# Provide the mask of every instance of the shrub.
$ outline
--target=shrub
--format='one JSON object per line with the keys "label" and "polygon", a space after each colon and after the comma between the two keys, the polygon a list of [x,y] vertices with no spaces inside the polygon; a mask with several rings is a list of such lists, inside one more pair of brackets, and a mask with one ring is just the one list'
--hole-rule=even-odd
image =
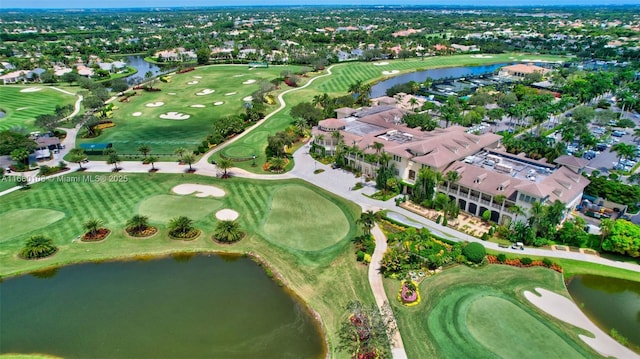
{"label": "shrub", "polygon": [[472,242],[463,248],[462,253],[466,258],[469,261],[473,263],[481,263],[484,258],[486,254],[486,250],[482,244],[476,242]]}
{"label": "shrub", "polygon": [[481,237],[482,240],[485,241],[489,240],[490,237],[488,233],[483,233]]}
{"label": "shrub", "polygon": [[534,261],[530,258],[528,257],[524,257],[520,259],[520,262],[524,265],[529,265]]}
{"label": "shrub", "polygon": [[20,254],[23,258],[28,259],[37,259],[47,257],[55,253],[57,249],[51,238],[46,237],[42,235],[34,235],[28,239],[21,251]]}
{"label": "shrub", "polygon": [[361,262],[364,261],[365,253],[362,251],[358,251],[356,255],[357,255],[357,261]]}
{"label": "shrub", "polygon": [[546,258],[545,257],[542,261],[542,263],[543,263],[545,267],[550,267],[554,264],[553,263],[550,259]]}
{"label": "shrub", "polygon": [[501,253],[497,255],[497,259],[500,263],[504,263],[505,262],[507,258],[505,254],[503,253]]}
{"label": "shrub", "polygon": [[439,224],[442,216],[440,215],[439,214],[435,222]]}
{"label": "shrub", "polygon": [[491,237],[495,232],[495,227],[490,227],[489,231],[488,232],[488,233]]}

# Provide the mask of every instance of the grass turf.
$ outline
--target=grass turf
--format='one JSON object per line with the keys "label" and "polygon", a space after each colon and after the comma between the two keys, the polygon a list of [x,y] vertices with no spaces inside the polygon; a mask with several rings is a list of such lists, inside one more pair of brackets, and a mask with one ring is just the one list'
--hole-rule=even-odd
{"label": "grass turf", "polygon": [[[555,357],[570,358],[594,358],[599,356],[577,337],[582,331],[540,312],[524,298],[523,291],[541,287],[568,296],[560,274],[544,268],[531,268],[523,269],[497,265],[490,265],[479,269],[458,266],[426,279],[419,285],[423,301],[416,307],[408,308],[399,304],[397,300],[391,300],[407,352],[409,357],[468,358],[520,357],[527,358]],[[386,279],[385,286],[388,298],[396,298],[399,282]]]}
{"label": "grass turf", "polygon": [[[350,240],[357,232],[355,221],[360,212],[360,208],[329,193],[298,180],[276,181],[261,181],[236,178],[225,180],[194,175],[155,174],[128,175],[127,183],[92,183],[82,180],[83,173],[64,176],[67,180],[37,183],[29,191],[20,191],[1,197],[0,216],[11,216],[12,220],[28,223],[34,220],[34,215],[60,211],[65,217],[47,226],[5,239],[0,248],[0,273],[2,277],[69,263],[131,257],[141,258],[175,252],[214,251],[239,253],[254,252],[266,260],[283,278],[284,282],[319,314],[328,336],[332,358],[348,358],[345,354],[336,352],[336,333],[340,324],[346,317],[341,308],[349,301],[357,299],[369,304],[374,303],[367,279],[366,268],[355,261]],[[320,251],[299,250],[287,246],[284,229],[295,221],[285,216],[271,218],[282,230],[282,237],[273,232],[267,241],[262,230],[273,204],[294,206],[299,203],[295,196],[287,196],[288,190],[293,194],[313,191],[319,204],[309,206],[315,217],[308,217],[311,228],[317,228],[312,221],[323,223],[324,218],[335,217],[337,212],[347,224],[347,231],[341,231],[342,237],[329,239]],[[201,213],[194,225],[203,231],[203,235],[192,241],[176,241],[168,238],[166,224],[160,210],[175,211],[168,206],[161,209],[147,208],[155,202],[156,206],[171,204],[186,210],[196,202]],[[215,227],[214,208],[229,208],[238,211],[241,226],[248,234],[241,242],[231,245],[217,244],[210,239]],[[25,240],[32,234],[45,234],[53,239],[59,248],[59,252],[49,258],[33,261],[20,260],[17,255]],[[126,221],[134,215],[145,211],[159,228],[159,233],[151,238],[137,239],[128,237],[124,231]],[[223,189],[228,194],[221,198],[197,198],[193,195],[181,196],[172,194],[171,189],[179,183],[214,185]],[[112,233],[105,241],[97,243],[82,243],[75,239],[83,233],[82,223],[92,217],[102,219]],[[48,212],[22,212],[22,218],[15,218],[16,211],[40,209]],[[338,232],[326,231],[324,235],[331,236]],[[271,242],[283,239],[277,246]]]}
{"label": "grass turf", "polygon": [[[334,96],[341,96],[347,94],[348,87],[357,81],[372,82],[386,78],[381,71],[399,69],[399,74],[436,68],[447,67],[480,65],[505,62],[526,60],[557,61],[565,59],[557,56],[536,56],[524,54],[494,54],[489,58],[470,57],[473,55],[463,55],[428,57],[423,60],[416,58],[404,60],[390,60],[388,65],[378,66],[371,62],[352,62],[337,64],[332,67],[332,75],[316,79],[309,87],[284,95],[284,99],[287,104],[286,108],[273,116],[256,129],[255,132],[236,141],[222,150],[212,158],[219,160],[222,154],[231,157],[249,157],[253,154],[257,155],[256,162],[258,166],[252,167],[252,161],[236,162],[235,166],[254,172],[263,173],[262,166],[266,161],[264,154],[268,137],[292,124],[293,120],[289,113],[292,107],[301,102],[310,102],[313,96],[324,93]],[[321,75],[317,73],[312,76]]]}
{"label": "grass turf", "polygon": [[[39,115],[44,114],[53,114],[55,109],[56,105],[61,105],[73,104],[76,100],[75,96],[67,94],[46,86],[0,86],[0,110],[6,112],[6,116],[0,119],[0,131],[8,130],[15,126],[25,127],[31,131],[38,129],[34,125],[35,118]],[[41,90],[33,92],[21,92],[21,90],[34,88],[39,87]]]}
{"label": "grass turf", "polygon": [[[158,92],[148,92],[137,90],[138,95],[131,97],[129,103],[115,102],[119,109],[113,112],[113,121],[117,126],[104,130],[99,137],[91,139],[80,139],[78,143],[89,143],[110,142],[120,154],[138,154],[137,147],[143,144],[150,145],[154,154],[172,155],[175,149],[182,147],[192,150],[199,146],[212,132],[212,123],[220,118],[238,115],[244,112],[244,99],[258,89],[262,81],[269,81],[280,76],[281,72],[285,70],[297,71],[297,66],[281,66],[249,70],[246,66],[216,65],[198,68],[185,74],[173,74],[169,83],[156,81],[153,86],[162,90]],[[158,116],[170,112],[177,112],[191,116],[181,121],[162,119]],[[206,89],[214,90],[213,93],[200,96],[196,94]],[[147,105],[163,101],[164,105],[157,107],[147,107]],[[193,104],[206,106],[201,108],[191,107]],[[242,84],[249,80],[256,80],[250,84]],[[137,112],[141,112],[141,116],[132,116]],[[217,107],[215,102],[225,102]],[[161,160],[167,159],[164,155]]]}

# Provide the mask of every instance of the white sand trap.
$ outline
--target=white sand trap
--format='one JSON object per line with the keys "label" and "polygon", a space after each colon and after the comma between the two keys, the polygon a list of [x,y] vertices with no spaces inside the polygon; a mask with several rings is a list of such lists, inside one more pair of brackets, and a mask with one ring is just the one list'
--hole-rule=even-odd
{"label": "white sand trap", "polygon": [[138,117],[142,115],[142,112],[135,112],[131,114],[133,115],[131,116]]}
{"label": "white sand trap", "polygon": [[243,100],[244,101],[249,102],[253,100],[253,97],[251,96],[246,96],[248,97],[244,97]]}
{"label": "white sand trap", "polygon": [[195,197],[206,197],[210,196],[215,197],[225,197],[225,192],[221,188],[214,186],[209,185],[191,184],[181,184],[172,188],[173,192],[180,195],[189,195],[195,193]]}
{"label": "white sand trap", "polygon": [[474,58],[493,58],[493,56],[487,55],[475,54],[477,55],[472,55],[469,57]]}
{"label": "white sand trap", "polygon": [[394,74],[395,74],[399,73],[399,70],[392,70],[391,73]]}
{"label": "white sand trap", "polygon": [[154,103],[150,103],[146,104],[146,107],[160,107],[164,105],[164,102],[152,102]]}
{"label": "white sand trap", "polygon": [[379,63],[375,63],[372,65],[378,66],[382,66],[390,64],[387,62],[380,62]]}
{"label": "white sand trap", "polygon": [[195,105],[191,105],[190,107],[195,108],[204,108],[207,106],[200,104],[193,104]]}
{"label": "white sand trap", "polygon": [[186,83],[189,85],[197,84],[199,82],[197,81],[190,81]]}
{"label": "white sand trap", "polygon": [[20,107],[22,108],[17,108],[16,111],[20,111],[28,109],[30,107]]}
{"label": "white sand trap", "polygon": [[246,75],[243,74],[238,74],[236,75],[232,76],[234,77],[241,77]]}
{"label": "white sand trap", "polygon": [[623,346],[609,336],[590,321],[574,302],[567,298],[558,294],[542,288],[534,288],[541,296],[528,291],[524,291],[524,296],[534,305],[548,314],[568,323],[592,333],[595,339],[584,335],[578,335],[585,343],[601,354],[606,357],[611,356],[618,358],[640,358],[640,356],[629,349]]}
{"label": "white sand trap", "polygon": [[215,90],[209,89],[205,89],[200,92],[196,93],[197,96],[201,96],[208,95],[215,92]]}
{"label": "white sand trap", "polygon": [[230,93],[226,93],[225,96],[231,96],[237,94],[237,92],[228,92]]}
{"label": "white sand trap", "polygon": [[215,215],[218,220],[235,220],[239,217],[239,213],[236,211],[229,209],[224,209],[219,211],[218,210]]}
{"label": "white sand trap", "polygon": [[201,76],[191,76],[196,79],[200,79],[203,77]]}
{"label": "white sand trap", "polygon": [[38,87],[31,87],[27,88],[20,90],[20,92],[27,93],[32,92],[36,92],[42,90],[42,88]]}
{"label": "white sand trap", "polygon": [[169,112],[165,114],[161,114],[159,117],[163,119],[176,120],[185,120],[190,118],[190,115],[185,114],[177,112]]}
{"label": "white sand trap", "polygon": [[214,106],[219,106],[225,103],[222,101],[218,101],[214,103]]}
{"label": "white sand trap", "polygon": [[399,73],[399,70],[393,70],[391,71],[382,71],[382,74],[385,75],[395,74]]}
{"label": "white sand trap", "polygon": [[166,94],[171,95],[172,95],[172,96],[177,94],[175,92],[171,92]]}
{"label": "white sand trap", "polygon": [[247,85],[249,84],[252,84],[256,82],[256,80],[252,79],[248,80],[245,81],[241,83]]}

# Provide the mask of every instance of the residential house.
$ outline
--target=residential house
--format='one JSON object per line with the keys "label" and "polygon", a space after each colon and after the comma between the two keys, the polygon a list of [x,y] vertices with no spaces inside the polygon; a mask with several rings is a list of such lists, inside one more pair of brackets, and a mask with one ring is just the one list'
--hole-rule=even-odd
{"label": "residential house", "polygon": [[527,75],[535,73],[540,73],[543,75],[552,70],[550,70],[530,63],[525,64],[518,64],[507,66],[501,68],[499,74],[501,76],[508,76],[517,78],[522,79],[526,77]]}

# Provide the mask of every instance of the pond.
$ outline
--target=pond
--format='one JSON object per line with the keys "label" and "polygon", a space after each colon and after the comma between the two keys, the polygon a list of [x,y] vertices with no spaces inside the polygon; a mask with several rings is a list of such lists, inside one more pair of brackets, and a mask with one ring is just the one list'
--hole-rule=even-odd
{"label": "pond", "polygon": [[387,80],[382,81],[372,86],[370,98],[374,98],[386,95],[386,90],[394,85],[406,83],[412,81],[419,82],[417,83],[423,82],[428,78],[436,80],[447,78],[459,78],[469,76],[476,76],[493,73],[496,70],[504,66],[510,65],[512,63],[500,63],[489,65],[439,68],[409,73],[393,77]]}
{"label": "pond", "polygon": [[318,325],[306,308],[266,275],[263,269],[248,258],[236,256],[200,255],[184,255],[135,261],[80,264],[61,268],[53,271],[9,279],[0,284],[0,353],[42,353],[69,358],[324,358],[324,342]]}
{"label": "pond", "polygon": [[6,112],[5,112],[1,110],[0,111],[0,119],[5,117],[6,116]]}
{"label": "pond", "polygon": [[593,275],[577,275],[572,277],[567,287],[570,294],[586,315],[603,330],[608,333],[614,328],[631,343],[638,348],[640,347],[640,282]]}
{"label": "pond", "polygon": [[143,56],[135,55],[128,55],[122,59],[129,65],[137,69],[137,73],[126,77],[127,82],[131,84],[141,82],[144,78],[146,73],[150,71],[154,77],[160,74],[172,71],[174,69],[168,65],[163,65],[159,66],[155,64],[145,61]]}

